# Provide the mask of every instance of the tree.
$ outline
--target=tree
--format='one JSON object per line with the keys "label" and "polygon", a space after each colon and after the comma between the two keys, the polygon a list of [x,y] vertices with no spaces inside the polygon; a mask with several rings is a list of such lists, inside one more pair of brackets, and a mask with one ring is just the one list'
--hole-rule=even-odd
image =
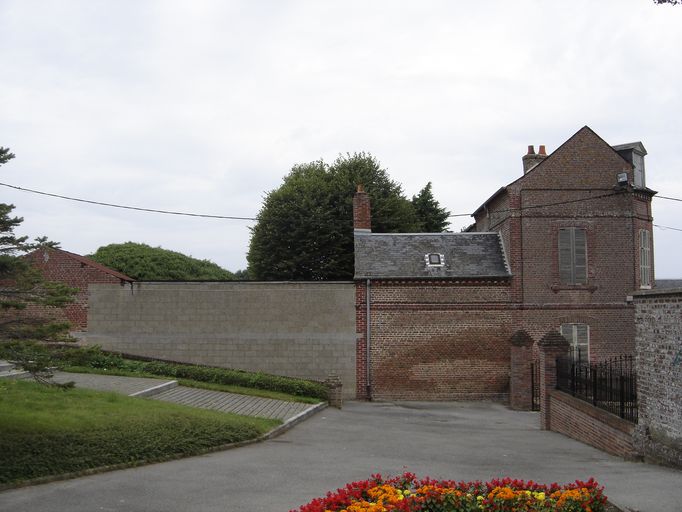
{"label": "tree", "polygon": [[235,280],[234,274],[207,260],[200,260],[181,253],[140,243],[127,242],[120,244],[112,244],[101,247],[89,257],[95,261],[125,274],[134,279],[141,280],[162,281],[166,280],[183,281],[210,280]]}
{"label": "tree", "polygon": [[[39,271],[33,267],[21,256],[39,246],[56,245],[43,237],[37,238],[35,244],[29,243],[26,236],[17,237],[13,232],[21,223],[23,218],[10,216],[15,206],[0,203],[0,357],[7,359],[28,371],[39,381],[44,381],[52,375],[48,370],[50,358],[49,353],[40,341],[64,339],[69,327],[68,322],[56,320],[53,315],[45,314],[52,307],[60,308],[71,302],[76,291],[62,283],[48,282],[43,279]],[[8,149],[0,147],[0,166],[15,157]]]}
{"label": "tree", "polygon": [[248,258],[250,277],[260,280],[352,280],[354,269],[352,199],[358,184],[362,184],[370,197],[372,208],[372,231],[377,232],[419,232],[423,225],[412,203],[405,197],[400,185],[390,179],[387,172],[373,156],[367,153],[356,153],[338,157],[331,165],[319,161],[294,166],[279,188],[267,193],[255,225],[252,229]]}
{"label": "tree", "polygon": [[421,223],[421,231],[427,233],[437,233],[446,231],[449,224],[448,220],[450,212],[441,207],[433,196],[432,189],[432,183],[428,182],[426,186],[415,196],[412,197],[412,204]]}

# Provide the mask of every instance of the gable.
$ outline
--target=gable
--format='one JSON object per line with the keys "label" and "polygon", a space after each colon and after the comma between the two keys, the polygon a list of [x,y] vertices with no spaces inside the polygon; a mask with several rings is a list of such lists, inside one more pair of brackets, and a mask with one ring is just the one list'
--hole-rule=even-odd
{"label": "gable", "polygon": [[585,189],[611,189],[617,185],[619,173],[627,172],[632,182],[632,165],[621,156],[605,141],[586,125],[577,132],[541,162],[514,183],[520,188]]}
{"label": "gable", "polygon": [[[505,253],[498,233],[476,233],[398,234],[367,233],[355,235],[355,278],[406,279],[501,278],[510,276]],[[442,264],[432,265],[427,263],[428,255],[442,255]]]}

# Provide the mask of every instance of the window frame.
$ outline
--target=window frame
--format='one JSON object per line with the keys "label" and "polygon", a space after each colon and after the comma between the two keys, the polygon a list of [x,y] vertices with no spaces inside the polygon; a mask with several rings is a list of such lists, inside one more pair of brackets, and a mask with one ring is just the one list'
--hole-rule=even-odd
{"label": "window frame", "polygon": [[[590,328],[589,324],[578,322],[568,322],[560,325],[559,328],[559,332],[568,342],[574,355],[580,354],[580,360],[588,362],[590,359],[591,343]],[[580,335],[579,330],[584,326],[584,342],[579,341]],[[583,354],[581,347],[586,347],[585,353]],[[567,336],[565,332],[570,330],[570,336]]]}

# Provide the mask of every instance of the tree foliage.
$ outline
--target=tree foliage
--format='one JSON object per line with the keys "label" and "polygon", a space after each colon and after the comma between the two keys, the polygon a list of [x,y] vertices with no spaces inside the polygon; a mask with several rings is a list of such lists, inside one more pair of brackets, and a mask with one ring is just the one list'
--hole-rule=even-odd
{"label": "tree foliage", "polygon": [[372,208],[372,231],[377,232],[418,232],[424,230],[424,224],[411,201],[406,198],[400,185],[389,177],[388,173],[372,155],[365,153],[355,153],[338,157],[331,165],[319,161],[294,166],[280,187],[268,193],[258,216],[257,224],[253,227],[248,255],[249,275],[257,280],[352,280],[354,270],[352,200],[358,184],[362,184],[370,197]]}
{"label": "tree foliage", "polygon": [[451,213],[440,206],[433,196],[432,189],[432,183],[428,182],[426,186],[415,196],[412,197],[412,204],[414,208],[421,225],[421,231],[427,233],[445,232],[449,224],[448,219]]}
{"label": "tree foliage", "polygon": [[137,280],[164,281],[164,280],[183,281],[208,280],[234,280],[234,274],[207,260],[201,260],[173,251],[140,243],[127,242],[119,244],[112,244],[101,247],[89,257],[99,263],[123,273]]}

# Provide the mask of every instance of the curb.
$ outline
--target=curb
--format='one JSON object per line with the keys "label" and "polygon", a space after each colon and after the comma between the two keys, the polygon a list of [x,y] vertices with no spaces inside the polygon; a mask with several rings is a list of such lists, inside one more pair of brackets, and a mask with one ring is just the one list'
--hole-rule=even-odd
{"label": "curb", "polygon": [[163,392],[174,388],[178,386],[178,381],[174,380],[173,381],[169,381],[147,389],[130,394],[129,397],[149,397]]}

